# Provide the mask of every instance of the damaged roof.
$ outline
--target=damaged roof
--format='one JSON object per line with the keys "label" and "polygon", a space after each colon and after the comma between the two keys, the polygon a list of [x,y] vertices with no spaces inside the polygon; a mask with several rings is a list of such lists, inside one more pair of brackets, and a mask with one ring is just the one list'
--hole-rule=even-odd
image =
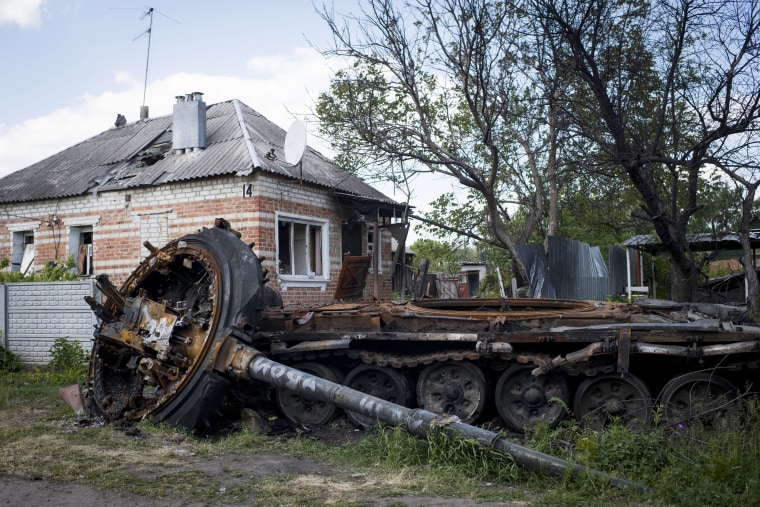
{"label": "damaged roof", "polygon": [[[694,233],[686,234],[686,240],[691,251],[741,250],[741,237],[740,233],[730,232],[715,232],[713,233]],[[665,246],[658,237],[651,235],[637,235],[629,238],[622,243],[622,247],[628,247],[633,248],[651,253],[660,253],[666,251]],[[754,230],[749,232],[749,238],[752,248],[756,248],[760,247],[760,231]]]}
{"label": "damaged roof", "polygon": [[301,164],[293,166],[286,162],[284,151],[285,131],[237,99],[207,106],[207,148],[184,152],[172,150],[172,115],[141,120],[105,131],[43,160],[0,179],[0,203],[8,203],[69,197],[114,190],[151,186],[212,177],[234,175],[244,176],[258,170],[295,180],[300,180],[333,190],[336,194],[395,207],[402,206],[307,145]]}

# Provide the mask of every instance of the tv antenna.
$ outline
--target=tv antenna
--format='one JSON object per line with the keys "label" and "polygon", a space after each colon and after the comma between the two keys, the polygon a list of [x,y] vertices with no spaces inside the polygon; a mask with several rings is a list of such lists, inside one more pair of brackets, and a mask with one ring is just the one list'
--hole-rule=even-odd
{"label": "tv antenna", "polygon": [[140,21],[144,20],[147,17],[149,17],[149,25],[146,31],[141,34],[134,39],[133,38],[133,42],[147,34],[148,42],[145,73],[144,80],[144,85],[142,107],[145,107],[145,103],[147,84],[150,54],[151,41],[153,21],[154,9],[153,7],[149,7],[145,13],[140,17]]}
{"label": "tv antenna", "polygon": [[150,57],[151,44],[153,23],[155,14],[159,14],[164,17],[179,24],[180,22],[156,10],[152,7],[146,7],[146,9],[138,20],[142,21],[148,18],[149,20],[148,28],[138,36],[134,38],[132,42],[134,42],[147,35],[148,41],[145,70],[143,95],[142,108],[145,109],[145,104]]}

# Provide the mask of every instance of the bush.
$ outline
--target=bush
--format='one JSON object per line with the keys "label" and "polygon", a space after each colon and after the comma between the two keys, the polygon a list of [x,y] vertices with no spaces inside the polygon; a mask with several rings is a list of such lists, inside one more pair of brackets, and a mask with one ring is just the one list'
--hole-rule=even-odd
{"label": "bush", "polygon": [[[15,282],[42,282],[65,281],[76,280],[80,278],[72,269],[75,265],[74,256],[70,255],[65,262],[55,261],[51,261],[45,265],[39,273],[32,272],[24,275],[19,271],[11,272],[0,272],[0,283]],[[0,259],[0,269],[6,268],[9,264],[7,258]]]}
{"label": "bush", "polygon": [[52,360],[49,366],[58,373],[65,373],[73,375],[85,374],[86,373],[89,356],[82,346],[80,342],[75,340],[69,341],[66,336],[55,340],[53,345],[49,351],[52,357]]}
{"label": "bush", "polygon": [[[21,367],[20,363],[16,355],[10,351],[1,346],[0,347],[0,372],[15,372],[20,371]],[[1,333],[0,336],[1,339]]]}

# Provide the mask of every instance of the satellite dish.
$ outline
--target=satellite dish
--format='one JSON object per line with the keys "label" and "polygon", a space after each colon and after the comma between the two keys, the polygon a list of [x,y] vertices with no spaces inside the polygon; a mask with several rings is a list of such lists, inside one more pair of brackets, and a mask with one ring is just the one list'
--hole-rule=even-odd
{"label": "satellite dish", "polygon": [[295,120],[290,127],[287,132],[284,145],[284,153],[286,162],[292,165],[296,165],[301,161],[306,147],[306,126],[301,120]]}

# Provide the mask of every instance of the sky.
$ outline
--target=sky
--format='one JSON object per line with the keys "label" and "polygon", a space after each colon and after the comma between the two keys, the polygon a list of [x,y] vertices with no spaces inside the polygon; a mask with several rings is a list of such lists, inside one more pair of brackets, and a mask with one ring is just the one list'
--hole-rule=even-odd
{"label": "sky", "polygon": [[[211,3],[192,0],[151,0],[149,4],[127,0],[0,0],[0,177],[30,165],[112,127],[118,113],[124,115],[129,122],[138,120],[144,94],[151,118],[171,114],[176,96],[200,90],[207,105],[237,98],[286,130],[296,118],[307,122],[309,145],[331,156],[328,145],[316,137],[317,122],[309,115],[320,92],[327,90],[330,77],[344,62],[323,57],[316,48],[326,49],[331,41],[329,29],[316,10],[324,5],[339,14],[360,13],[359,0],[253,0],[217,0]],[[411,204],[421,210],[441,192],[452,190],[450,184],[416,182],[418,188]],[[372,184],[391,198],[401,201],[405,198],[388,185]],[[155,10],[149,39],[150,16],[144,16],[150,7]]]}

